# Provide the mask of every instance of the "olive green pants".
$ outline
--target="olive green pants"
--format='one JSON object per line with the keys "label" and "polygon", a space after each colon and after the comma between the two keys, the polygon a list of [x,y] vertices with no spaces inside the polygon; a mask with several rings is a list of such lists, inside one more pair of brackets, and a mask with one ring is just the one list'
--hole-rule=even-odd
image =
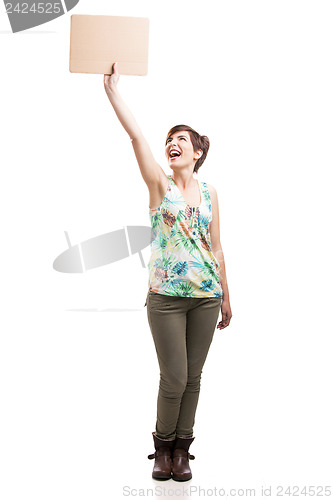
{"label": "olive green pants", "polygon": [[221,310],[222,297],[192,298],[163,295],[148,290],[146,303],[148,320],[155,346],[160,369],[160,379],[157,405],[156,436],[162,439],[172,440],[176,437],[189,438],[193,437],[193,430],[200,389],[201,374],[217,324],[218,317]]}

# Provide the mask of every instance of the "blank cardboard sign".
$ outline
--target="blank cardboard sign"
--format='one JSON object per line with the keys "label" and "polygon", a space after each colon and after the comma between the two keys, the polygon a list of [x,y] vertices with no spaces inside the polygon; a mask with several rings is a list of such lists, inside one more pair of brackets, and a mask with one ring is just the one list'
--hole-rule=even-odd
{"label": "blank cardboard sign", "polygon": [[125,75],[147,75],[148,65],[149,18],[110,16],[86,15],[71,15],[70,49],[70,63],[69,68],[70,72],[75,73],[112,74],[112,64],[117,61],[119,73]]}

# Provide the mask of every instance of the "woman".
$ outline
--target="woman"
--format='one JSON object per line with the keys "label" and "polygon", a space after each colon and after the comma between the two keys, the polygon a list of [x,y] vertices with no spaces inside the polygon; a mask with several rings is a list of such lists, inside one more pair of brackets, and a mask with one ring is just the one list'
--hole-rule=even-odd
{"label": "woman", "polygon": [[[222,329],[229,325],[232,316],[223,254],[220,241],[218,200],[216,191],[212,186],[193,178],[193,173],[197,172],[206,157],[209,147],[209,138],[200,135],[190,127],[180,124],[168,132],[165,147],[166,158],[174,174],[167,176],[155,159],[133,116],[122,99],[117,89],[119,75],[116,62],[110,76],[104,75],[105,90],[119,120],[130,137],[142,176],[149,189],[150,199],[150,213],[152,228],[151,257],[149,263],[149,287],[146,303],[148,320],[155,345],[160,369],[160,383],[157,404],[156,430],[152,433],[156,452],[147,457],[155,459],[152,477],[158,479],[190,480],[192,476],[189,460],[194,458],[189,452],[189,448],[194,439],[193,434],[194,419],[199,396],[201,372],[212,340],[215,328]],[[220,309],[223,319],[217,324]]]}

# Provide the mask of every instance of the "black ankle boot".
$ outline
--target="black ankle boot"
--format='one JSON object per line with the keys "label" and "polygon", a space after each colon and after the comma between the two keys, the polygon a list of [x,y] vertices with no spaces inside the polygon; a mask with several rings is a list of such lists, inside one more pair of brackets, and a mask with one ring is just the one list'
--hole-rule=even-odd
{"label": "black ankle boot", "polygon": [[195,457],[188,452],[189,448],[191,444],[195,438],[179,438],[177,437],[175,441],[174,447],[172,455],[172,478],[177,481],[186,481],[192,478],[192,474],[189,463],[189,459],[194,459]]}
{"label": "black ankle boot", "polygon": [[155,453],[148,455],[149,460],[155,458],[155,460],[152,475],[153,479],[166,480],[171,478],[172,464],[172,458],[171,460],[172,451],[175,440],[164,440],[160,439],[153,433],[154,444],[155,448]]}

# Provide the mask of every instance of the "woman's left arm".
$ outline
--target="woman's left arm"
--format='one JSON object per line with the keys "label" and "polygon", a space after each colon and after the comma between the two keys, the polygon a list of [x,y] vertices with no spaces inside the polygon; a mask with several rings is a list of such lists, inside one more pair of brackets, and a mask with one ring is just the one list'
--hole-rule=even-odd
{"label": "woman's left arm", "polygon": [[220,281],[223,293],[223,299],[221,308],[222,316],[222,321],[218,322],[217,328],[222,329],[229,325],[232,315],[230,304],[229,292],[228,288],[225,265],[224,256],[220,240],[220,233],[219,210],[218,199],[216,189],[211,185],[207,184],[210,194],[212,206],[212,220],[210,224],[210,232],[212,251],[220,265]]}

